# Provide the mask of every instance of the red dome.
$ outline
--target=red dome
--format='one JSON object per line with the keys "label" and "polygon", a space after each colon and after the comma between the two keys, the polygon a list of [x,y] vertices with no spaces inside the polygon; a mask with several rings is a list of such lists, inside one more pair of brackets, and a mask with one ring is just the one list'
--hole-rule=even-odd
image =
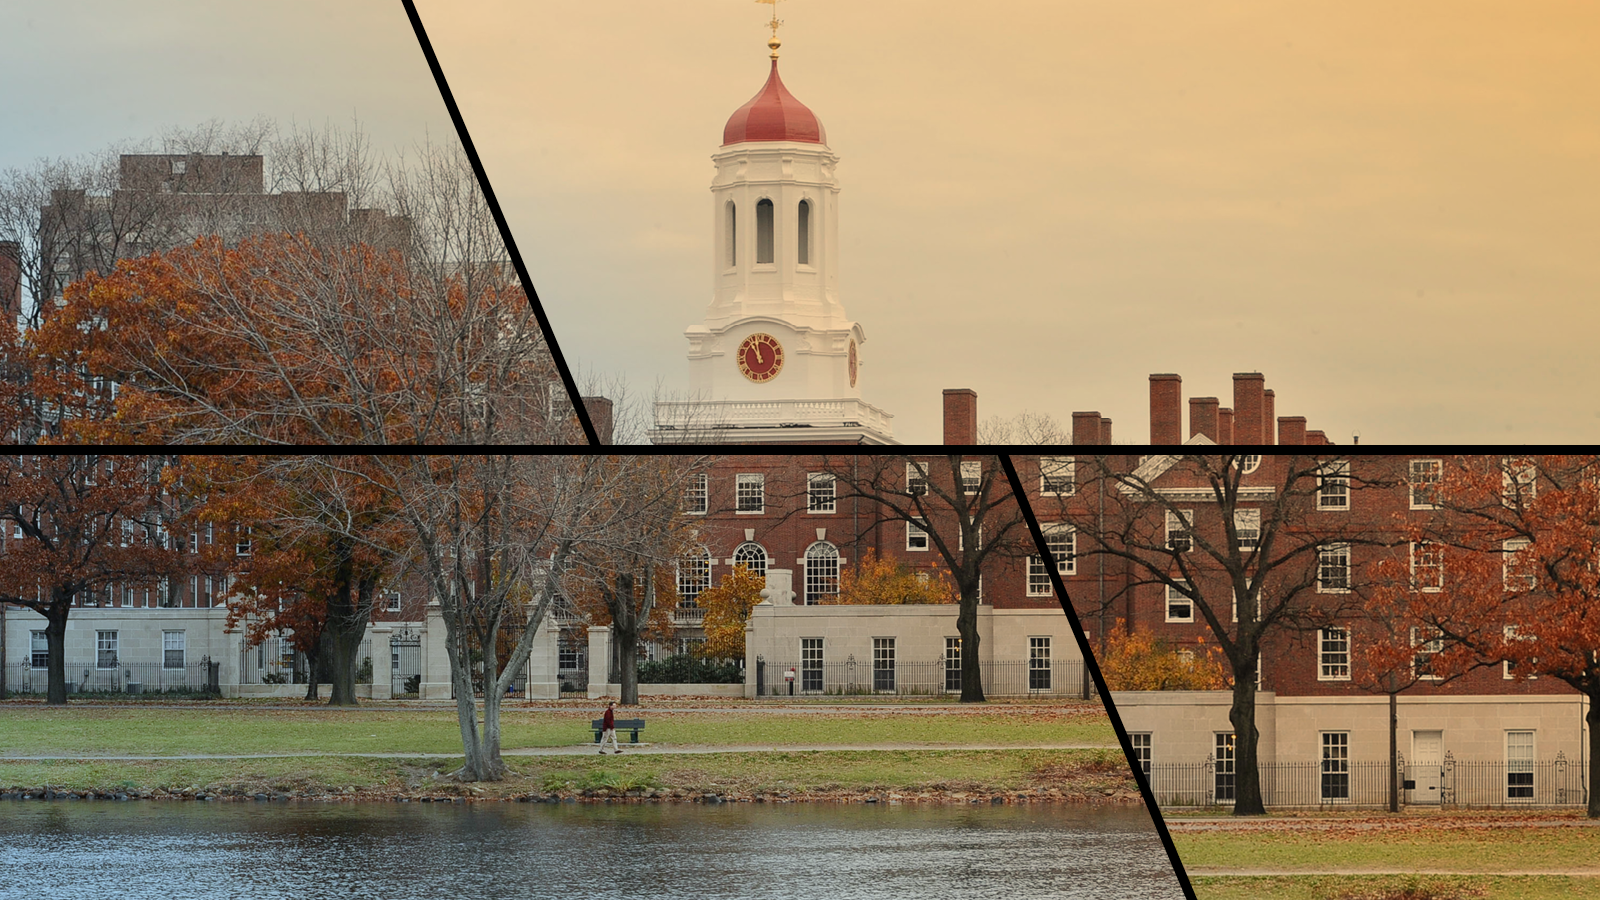
{"label": "red dome", "polygon": [[770,77],[760,92],[731,116],[724,129],[724,145],[748,141],[788,141],[826,143],[825,130],[817,117],[785,88],[778,74],[777,59],[773,59]]}

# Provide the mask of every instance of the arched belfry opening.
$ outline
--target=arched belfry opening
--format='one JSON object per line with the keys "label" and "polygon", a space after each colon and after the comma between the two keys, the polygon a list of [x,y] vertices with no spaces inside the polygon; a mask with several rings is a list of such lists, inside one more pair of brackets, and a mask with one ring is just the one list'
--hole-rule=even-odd
{"label": "arched belfry opening", "polygon": [[726,230],[727,266],[731,268],[737,266],[737,238],[736,205],[731,199],[726,205]]}
{"label": "arched belfry opening", "polygon": [[810,220],[811,206],[809,200],[802,199],[798,205],[797,230],[798,240],[797,263],[801,265],[810,265]]}
{"label": "arched belfry opening", "polygon": [[756,264],[770,264],[774,262],[774,205],[770,199],[762,199],[756,205]]}

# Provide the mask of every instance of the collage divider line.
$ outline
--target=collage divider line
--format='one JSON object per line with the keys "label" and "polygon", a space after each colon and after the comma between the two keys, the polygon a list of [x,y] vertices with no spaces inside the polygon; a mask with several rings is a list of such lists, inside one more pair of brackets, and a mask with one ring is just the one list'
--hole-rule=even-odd
{"label": "collage divider line", "polygon": [[574,411],[590,445],[599,445],[599,439],[553,331],[493,190],[421,20],[413,0],[402,0],[422,51],[425,56],[469,161],[521,282],[530,306],[546,338],[547,347],[560,374]]}
{"label": "collage divider line", "polygon": [[1009,454],[1001,453],[998,457],[1010,483],[1045,567],[1060,604],[1078,640],[1084,663],[1098,690],[1105,710],[1116,732],[1130,770],[1144,797],[1146,806],[1169,857],[1175,875],[1189,900],[1198,900],[1154,796],[1148,779],[1136,759],[1132,746],[1088,641],[1082,624],[1077,615],[1024,487]]}

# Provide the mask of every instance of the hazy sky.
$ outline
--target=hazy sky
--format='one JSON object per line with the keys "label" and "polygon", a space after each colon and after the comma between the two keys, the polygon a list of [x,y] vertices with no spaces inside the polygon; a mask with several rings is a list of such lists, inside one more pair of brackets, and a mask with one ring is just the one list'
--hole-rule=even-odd
{"label": "hazy sky", "polygon": [[[982,417],[1095,409],[1115,420],[1118,440],[1148,438],[1147,374],[1180,372],[1186,396],[1218,395],[1230,406],[1232,372],[1264,371],[1281,415],[1304,415],[1336,441],[1555,442],[1600,440],[1600,115],[1600,6],[1586,2],[1245,2],[1018,0],[996,4],[878,0],[791,0],[781,3],[784,83],[821,118],[840,161],[841,300],[865,329],[863,396],[894,414],[898,439],[937,442],[941,388],[976,388]],[[687,388],[685,325],[698,322],[710,297],[710,161],[728,116],[759,90],[766,73],[766,6],[742,0],[608,4],[523,0],[419,0],[418,5],[567,357],[600,372],[624,373],[635,391]]]}
{"label": "hazy sky", "polygon": [[399,0],[275,0],[269,3],[216,2],[212,0],[7,0],[0,50],[0,169],[26,167],[40,158],[72,157],[95,152],[117,142],[155,140],[171,128],[190,129],[211,119],[244,124],[264,115],[286,129],[293,125],[346,127],[358,118],[374,151],[391,152],[431,138],[454,141],[455,131]]}

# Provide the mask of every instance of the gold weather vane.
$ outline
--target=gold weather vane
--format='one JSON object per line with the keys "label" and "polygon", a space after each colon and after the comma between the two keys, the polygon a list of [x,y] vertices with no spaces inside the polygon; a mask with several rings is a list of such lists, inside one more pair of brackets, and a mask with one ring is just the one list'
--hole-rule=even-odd
{"label": "gold weather vane", "polygon": [[781,0],[755,0],[755,2],[772,6],[772,17],[769,23],[772,30],[772,35],[768,43],[771,53],[771,58],[775,60],[779,57],[778,50],[782,43],[777,36],[777,30],[783,23],[776,15],[776,4]]}

